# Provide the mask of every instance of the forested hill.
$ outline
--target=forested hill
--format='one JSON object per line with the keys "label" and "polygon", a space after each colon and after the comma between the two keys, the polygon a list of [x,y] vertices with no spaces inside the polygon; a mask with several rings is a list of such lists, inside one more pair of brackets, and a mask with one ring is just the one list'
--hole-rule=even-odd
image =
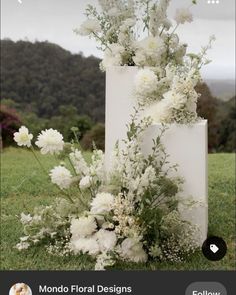
{"label": "forested hill", "polygon": [[83,115],[85,114],[97,121],[104,121],[105,101],[105,75],[100,71],[99,66],[100,60],[92,56],[87,58],[79,54],[72,54],[59,46],[48,42],[37,42],[33,43],[25,41],[14,42],[10,40],[1,40],[1,85],[2,89],[1,94],[1,98],[10,99],[19,104],[20,109],[35,113],[40,117],[49,118],[58,114],[60,105],[72,105],[76,107],[79,114]]}

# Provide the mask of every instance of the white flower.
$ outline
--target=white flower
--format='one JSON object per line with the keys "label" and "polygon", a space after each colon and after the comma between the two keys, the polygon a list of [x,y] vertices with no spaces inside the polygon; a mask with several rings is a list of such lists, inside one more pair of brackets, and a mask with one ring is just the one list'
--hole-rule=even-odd
{"label": "white flower", "polygon": [[91,235],[96,231],[97,225],[95,221],[94,217],[90,216],[86,217],[81,217],[78,219],[72,219],[70,229],[71,234],[73,239],[76,239],[80,237],[86,237]]}
{"label": "white flower", "polygon": [[173,108],[178,109],[180,109],[187,101],[187,96],[181,93],[180,93],[173,91],[169,91],[164,94],[163,95],[164,99],[166,99],[172,102],[172,104]]}
{"label": "white flower", "polygon": [[29,214],[25,215],[27,214],[21,213],[21,219],[20,220],[22,224],[25,224],[29,223],[32,219],[31,215]]}
{"label": "white flower", "polygon": [[72,176],[70,171],[64,167],[62,166],[56,166],[51,170],[49,175],[50,175],[52,183],[56,184],[57,185],[62,189],[65,189],[69,187],[72,182]]}
{"label": "white flower", "polygon": [[102,229],[101,229],[96,233],[96,237],[101,251],[108,251],[112,250],[115,246],[117,241],[117,239],[116,235],[114,231],[110,231]]}
{"label": "white flower", "polygon": [[162,54],[165,49],[164,43],[162,39],[159,37],[154,37],[151,36],[147,37],[138,43],[140,47],[146,52],[146,54],[153,56],[153,55],[156,56],[159,54]]}
{"label": "white flower", "polygon": [[82,36],[87,36],[93,33],[97,34],[98,33],[101,31],[101,27],[98,21],[93,19],[89,19],[85,21],[84,21],[80,27],[79,30],[76,30],[77,33]]}
{"label": "white flower", "polygon": [[152,92],[155,91],[158,81],[157,77],[153,71],[149,69],[140,69],[135,78],[135,90],[138,94],[143,95],[147,95]]}
{"label": "white flower", "polygon": [[174,18],[178,25],[179,24],[184,24],[186,22],[191,22],[193,21],[193,17],[191,13],[188,8],[180,8],[182,9],[177,9],[176,11],[175,18]]}
{"label": "white flower", "polygon": [[144,113],[144,117],[149,116],[151,117],[154,123],[171,123],[172,119],[172,112],[173,106],[171,100],[167,99],[162,99],[161,101],[154,103],[146,109]]}
{"label": "white flower", "polygon": [[39,134],[37,140],[35,144],[41,149],[41,153],[44,154],[50,153],[51,154],[58,153],[63,150],[64,143],[62,134],[58,132],[58,131],[51,128],[43,131]]}
{"label": "white flower", "polygon": [[28,249],[30,246],[31,245],[27,242],[22,242],[22,241],[16,245],[16,248],[20,251]]}
{"label": "white flower", "polygon": [[122,46],[116,43],[114,43],[109,45],[109,48],[106,49],[104,53],[104,58],[101,64],[101,68],[104,70],[105,70],[109,67],[114,66],[118,66],[122,65],[122,55],[125,51],[125,48]]}
{"label": "white flower", "polygon": [[98,243],[95,238],[96,237],[87,237],[89,238],[84,238],[72,239],[70,243],[70,249],[76,253],[82,252],[84,254],[89,253],[87,254],[93,255],[97,255],[100,251]]}
{"label": "white flower", "polygon": [[79,184],[80,188],[80,189],[84,190],[90,187],[92,182],[92,177],[88,176],[86,176],[81,179]]}
{"label": "white flower", "polygon": [[14,140],[17,144],[19,146],[25,146],[30,147],[31,145],[31,141],[33,137],[33,135],[31,134],[29,134],[29,129],[24,126],[22,126],[19,130],[19,131],[14,133]]}
{"label": "white flower", "polygon": [[105,214],[111,211],[114,200],[114,196],[112,194],[108,193],[100,193],[95,196],[96,197],[92,200],[91,205],[91,212],[94,214]]}
{"label": "white flower", "polygon": [[77,149],[76,149],[71,153],[69,155],[70,159],[76,171],[76,172],[79,176],[82,175],[87,175],[89,171],[88,165],[87,164],[81,152]]}
{"label": "white flower", "polygon": [[137,262],[135,263],[142,262],[146,262],[147,260],[147,255],[143,249],[143,246],[141,242],[134,238],[127,238],[122,242],[121,247],[121,256],[125,259],[127,259],[133,262]]}
{"label": "white flower", "polygon": [[135,56],[133,57],[133,61],[134,61],[136,65],[143,66],[150,66],[154,67],[159,66],[162,60],[163,54],[165,51],[165,44],[161,37],[156,36],[156,37],[149,36],[142,40],[134,44],[135,50]]}
{"label": "white flower", "polygon": [[105,267],[109,266],[114,265],[115,261],[109,254],[106,253],[108,252],[104,252],[100,254],[97,257],[97,258],[95,266],[95,270],[98,271],[105,270]]}

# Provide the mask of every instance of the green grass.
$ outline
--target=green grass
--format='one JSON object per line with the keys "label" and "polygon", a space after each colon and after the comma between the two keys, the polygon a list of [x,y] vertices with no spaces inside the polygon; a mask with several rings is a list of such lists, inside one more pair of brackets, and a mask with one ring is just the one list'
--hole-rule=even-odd
{"label": "green grass", "polygon": [[[21,212],[32,211],[34,207],[43,204],[50,204],[57,195],[57,191],[54,186],[50,184],[31,154],[27,150],[10,148],[4,151],[2,155],[2,177],[1,220],[1,269],[6,270],[71,270],[90,269],[94,266],[90,259],[84,256],[58,257],[50,256],[43,247],[38,246],[30,249],[25,252],[19,252],[14,248],[22,234],[22,228],[18,217]],[[186,262],[177,264],[165,263],[134,264],[128,263],[121,263],[115,266],[116,269],[142,269],[183,270],[230,270],[235,269],[235,235],[235,158],[234,154],[213,154],[209,156],[209,233],[223,237],[228,246],[228,251],[224,259],[218,262],[211,262],[205,259],[200,251],[191,256]],[[55,159],[47,156],[42,157],[39,154],[46,168],[51,168],[57,163]]]}

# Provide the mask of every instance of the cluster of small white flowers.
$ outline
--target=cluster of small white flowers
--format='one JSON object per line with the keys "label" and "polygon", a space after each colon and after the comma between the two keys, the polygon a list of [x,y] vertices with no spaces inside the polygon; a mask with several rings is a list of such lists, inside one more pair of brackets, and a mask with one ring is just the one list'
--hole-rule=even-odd
{"label": "cluster of small white flowers", "polygon": [[[146,108],[144,112],[144,116],[150,116],[154,122],[167,123],[171,123],[175,122],[184,124],[189,123],[195,122],[198,118],[197,113],[197,100],[199,96],[195,89],[195,87],[200,78],[197,69],[193,69],[188,72],[183,74],[177,72],[176,69],[171,69],[167,67],[168,76],[164,79],[168,85],[169,90],[162,94],[162,99],[159,101],[157,100],[148,105],[147,101],[150,101],[149,97],[152,95],[147,91],[142,94],[144,103],[146,102]],[[143,82],[144,86],[146,84]]]}
{"label": "cluster of small white flowers", "polygon": [[74,167],[77,174],[77,175],[82,176],[84,176],[88,174],[89,170],[88,166],[80,150],[76,149],[74,149],[69,155],[71,161]]}
{"label": "cluster of small white flowers", "polygon": [[28,242],[28,238],[30,237],[26,236],[24,237],[22,237],[21,236],[20,241],[16,246],[16,248],[20,251],[28,249],[30,247],[30,243]]}
{"label": "cluster of small white flowers", "polygon": [[62,151],[63,149],[64,144],[63,137],[58,131],[51,128],[40,132],[42,133],[40,133],[38,136],[37,140],[35,143],[40,149],[41,153],[44,154],[48,154],[46,153],[52,154],[56,154]]}
{"label": "cluster of small white flowers", "polygon": [[100,271],[105,270],[106,267],[114,265],[115,261],[107,252],[102,252],[102,253],[98,255],[96,259],[95,270]]}
{"label": "cluster of small white flowers", "polygon": [[68,169],[63,166],[58,166],[56,167],[55,167],[51,170],[49,175],[50,175],[52,183],[57,185],[60,189],[65,189],[69,188],[73,180],[72,177],[71,173]]}

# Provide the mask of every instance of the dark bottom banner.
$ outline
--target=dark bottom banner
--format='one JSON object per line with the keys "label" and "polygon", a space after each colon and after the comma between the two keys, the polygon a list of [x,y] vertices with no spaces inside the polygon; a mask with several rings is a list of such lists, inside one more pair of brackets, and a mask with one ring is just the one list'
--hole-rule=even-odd
{"label": "dark bottom banner", "polygon": [[54,294],[77,295],[81,294],[86,295],[94,294],[107,295],[118,295],[122,294],[139,295],[224,295],[226,294],[231,295],[236,294],[235,272],[213,271],[207,271],[203,272],[193,271],[170,271],[154,271],[150,272],[136,271],[106,271],[102,272],[80,271],[0,271],[0,295],[31,295]]}

